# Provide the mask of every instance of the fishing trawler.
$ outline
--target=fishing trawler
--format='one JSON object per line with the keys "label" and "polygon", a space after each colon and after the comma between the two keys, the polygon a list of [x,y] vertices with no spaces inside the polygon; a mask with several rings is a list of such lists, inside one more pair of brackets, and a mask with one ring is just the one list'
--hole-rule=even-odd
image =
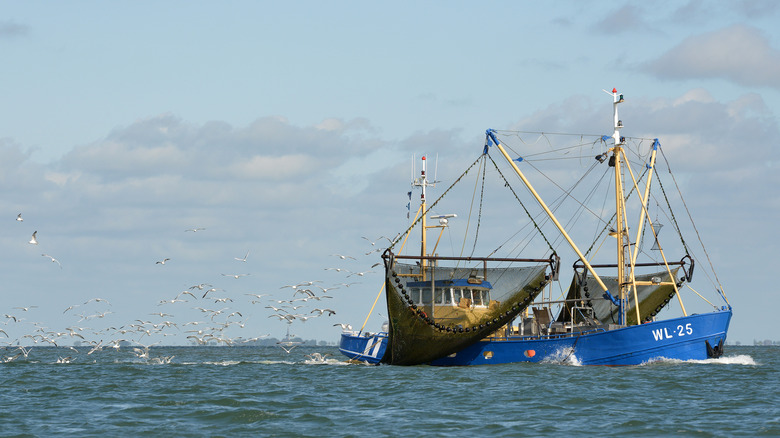
{"label": "fishing trawler", "polygon": [[[364,325],[358,331],[343,330],[339,346],[340,352],[352,360],[370,363],[412,364],[425,363],[463,348],[495,331],[492,321],[506,323],[538,295],[549,278],[545,273],[545,266],[556,272],[558,260],[556,256],[544,259],[477,257],[432,257],[427,251],[427,233],[433,229],[439,229],[439,236],[431,253],[436,252],[440,240],[454,214],[428,215],[426,197],[427,188],[436,185],[427,178],[427,160],[423,155],[421,175],[413,181],[412,186],[421,189],[421,202],[411,228],[403,235],[408,239],[410,230],[419,224],[421,235],[419,256],[394,255],[395,260],[418,260],[413,264],[395,263],[393,267],[396,280],[405,279],[409,294],[386,282],[374,302],[374,306],[386,287],[393,292],[386,294],[389,320],[378,333],[363,332]],[[476,325],[465,330],[472,336],[453,336],[451,327],[465,325]],[[479,263],[479,267],[457,267],[466,263]],[[391,242],[391,247],[400,242],[400,235]],[[435,225],[428,225],[428,219],[436,220]],[[446,322],[447,328],[433,321]],[[456,264],[446,269],[443,263]],[[493,267],[494,263],[507,265],[502,267]],[[392,254],[388,248],[383,257]],[[406,244],[405,238],[401,244],[402,250]],[[521,266],[530,263],[537,264],[533,266]],[[488,324],[479,324],[484,319]]]}
{"label": "fishing trawler", "polygon": [[[481,156],[429,207],[425,200],[425,167],[417,185],[422,188],[422,203],[413,224],[383,254],[389,323],[381,363],[404,365],[424,364],[451,366],[530,362],[566,362],[585,365],[636,365],[662,359],[699,360],[722,356],[732,311],[693,221],[684,224],[672,204],[687,208],[658,139],[622,136],[618,107],[626,100],[613,88],[613,134],[597,136],[488,130]],[[469,207],[461,254],[449,256],[438,255],[440,236],[431,252],[426,251],[426,232],[432,228],[449,229],[446,218],[432,215],[433,209],[443,206],[470,172],[478,175],[469,194],[471,205],[456,202],[454,206]],[[716,297],[724,302],[717,306],[692,287],[694,267],[704,270]],[[405,255],[394,247],[416,228],[422,229],[419,254]],[[566,290],[559,281],[561,257],[574,259],[572,279]],[[499,201],[499,220],[489,223],[487,206],[494,194],[504,192],[509,202]],[[484,248],[488,257],[462,256],[468,246],[474,254],[487,236],[498,239],[496,246]],[[674,229],[679,240],[659,241],[662,222]],[[683,298],[698,298],[690,312]],[[425,219],[440,217],[439,225],[429,226]],[[535,259],[516,257],[520,254],[545,254]],[[526,173],[539,175],[533,185]],[[501,157],[497,163],[490,154],[496,150]],[[508,208],[515,203],[522,207],[515,213]],[[488,184],[488,176],[497,178],[497,184]],[[572,164],[572,171],[564,170],[562,163]],[[583,252],[577,242],[590,245]],[[684,239],[690,231],[696,240]],[[504,257],[496,256],[501,250],[509,253]]]}

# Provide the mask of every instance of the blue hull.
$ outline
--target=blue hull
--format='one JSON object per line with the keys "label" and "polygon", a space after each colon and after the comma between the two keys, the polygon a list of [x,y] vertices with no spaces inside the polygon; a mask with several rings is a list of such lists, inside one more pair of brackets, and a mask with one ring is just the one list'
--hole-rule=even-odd
{"label": "blue hull", "polygon": [[728,309],[706,314],[701,314],[626,327],[608,331],[596,331],[575,335],[550,336],[545,338],[512,336],[480,341],[450,356],[434,360],[430,365],[443,366],[453,366],[499,364],[523,362],[561,362],[569,360],[582,365],[637,365],[657,359],[704,360],[711,356],[707,344],[711,347],[722,346],[725,342],[732,311]]}
{"label": "blue hull", "polygon": [[363,361],[372,364],[379,364],[384,355],[388,342],[388,334],[383,332],[374,334],[360,336],[357,332],[343,332],[340,339],[339,351],[351,360]]}

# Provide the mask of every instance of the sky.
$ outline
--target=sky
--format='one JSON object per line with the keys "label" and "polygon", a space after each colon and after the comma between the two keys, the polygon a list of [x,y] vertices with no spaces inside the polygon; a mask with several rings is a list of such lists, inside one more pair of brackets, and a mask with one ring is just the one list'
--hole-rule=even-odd
{"label": "sky", "polygon": [[[383,282],[374,248],[409,225],[406,215],[413,157],[435,156],[437,179],[450,182],[481,153],[486,128],[611,134],[611,99],[601,90],[616,88],[628,98],[621,108],[625,135],[658,138],[684,179],[688,202],[734,311],[729,342],[777,339],[772,317],[780,304],[772,270],[778,260],[776,224],[780,212],[778,142],[780,102],[780,4],[773,1],[614,2],[604,1],[249,2],[11,2],[0,0],[0,259],[2,290],[0,341],[13,342],[28,334],[80,328],[88,339],[109,338],[108,330],[142,324],[149,333],[131,332],[134,342],[186,343],[209,323],[230,322],[229,337],[285,336],[286,332],[308,339],[337,342],[343,322],[360,328]],[[266,300],[291,298],[296,284],[327,287],[329,298],[301,309],[330,308],[337,314],[287,324],[272,316]],[[376,331],[384,318],[382,298],[365,328]],[[150,326],[174,321],[161,338]],[[64,335],[60,342],[68,344],[80,338]],[[270,294],[254,304],[252,294]],[[36,230],[38,245],[27,243]]]}

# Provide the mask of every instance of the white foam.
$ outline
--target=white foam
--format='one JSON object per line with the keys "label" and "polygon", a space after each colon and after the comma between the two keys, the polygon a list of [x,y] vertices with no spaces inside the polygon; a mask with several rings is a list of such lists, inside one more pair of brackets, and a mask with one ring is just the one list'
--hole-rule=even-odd
{"label": "white foam", "polygon": [[567,365],[574,366],[582,366],[581,362],[574,353],[572,348],[560,348],[552,354],[545,357],[540,363],[547,363]]}
{"label": "white foam", "polygon": [[723,356],[719,358],[713,358],[701,360],[688,360],[670,359],[661,357],[652,359],[642,364],[643,365],[657,363],[679,363],[708,364],[742,365],[754,366],[759,364],[749,355],[737,355],[735,356]]}

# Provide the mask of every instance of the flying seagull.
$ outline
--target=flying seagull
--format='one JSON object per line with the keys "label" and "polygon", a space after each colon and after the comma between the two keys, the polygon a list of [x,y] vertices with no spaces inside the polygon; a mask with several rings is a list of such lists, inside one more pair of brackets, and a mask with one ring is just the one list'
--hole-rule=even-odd
{"label": "flying seagull", "polygon": [[235,260],[243,262],[246,262],[249,252],[248,250],[244,258],[243,259],[235,257],[234,258]]}
{"label": "flying seagull", "polygon": [[17,216],[16,220],[21,222],[22,221],[23,221],[22,215],[20,212]]}
{"label": "flying seagull", "polygon": [[36,245],[38,244],[37,237],[37,231],[35,231],[32,235],[31,239],[28,243]]}
{"label": "flying seagull", "polygon": [[165,258],[161,261],[157,261],[156,264],[160,264],[164,265],[166,262],[167,261],[171,259],[169,258]]}
{"label": "flying seagull", "polygon": [[53,263],[57,263],[62,270],[62,266],[60,262],[55,258],[47,254],[42,254],[43,257],[47,257],[50,258]]}
{"label": "flying seagull", "polygon": [[195,228],[183,230],[186,232],[188,231],[195,232],[203,230],[205,230],[205,228],[199,227],[200,228]]}

